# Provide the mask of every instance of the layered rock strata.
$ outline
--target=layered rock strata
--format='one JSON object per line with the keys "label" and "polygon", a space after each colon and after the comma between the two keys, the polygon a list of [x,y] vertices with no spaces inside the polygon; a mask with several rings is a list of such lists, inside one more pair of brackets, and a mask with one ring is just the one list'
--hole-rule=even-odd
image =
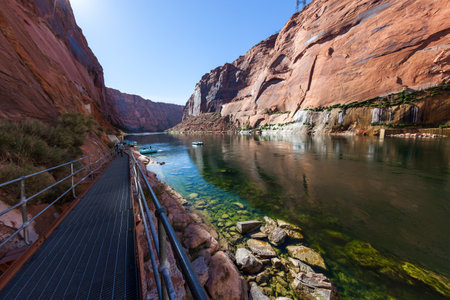
{"label": "layered rock strata", "polygon": [[450,25],[448,19],[450,8],[445,0],[429,1],[424,0],[414,1],[405,0],[395,1],[315,0],[298,13],[294,14],[280,32],[255,46],[232,63],[217,68],[202,77],[185,107],[184,118],[217,111],[240,127],[292,122],[301,109],[311,108],[362,101],[378,96],[400,91],[406,86],[415,90],[441,84],[450,80]]}

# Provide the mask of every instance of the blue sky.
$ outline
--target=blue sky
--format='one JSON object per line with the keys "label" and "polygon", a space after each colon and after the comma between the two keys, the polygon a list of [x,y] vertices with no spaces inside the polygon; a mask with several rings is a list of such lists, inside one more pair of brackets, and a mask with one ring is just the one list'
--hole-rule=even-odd
{"label": "blue sky", "polygon": [[70,0],[77,21],[104,70],[106,86],[118,89],[125,93],[136,94],[154,101],[175,103],[184,105],[192,93],[196,84],[203,75],[216,67],[232,61],[243,55],[254,45],[280,30],[295,11],[295,0],[197,0],[183,1],[179,0],[167,1],[139,0]]}

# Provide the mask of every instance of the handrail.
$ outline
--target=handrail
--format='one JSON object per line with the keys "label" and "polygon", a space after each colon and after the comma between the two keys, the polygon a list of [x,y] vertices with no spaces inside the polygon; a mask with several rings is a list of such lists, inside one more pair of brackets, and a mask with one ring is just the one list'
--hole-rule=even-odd
{"label": "handrail", "polygon": [[77,159],[58,165],[47,169],[43,170],[27,175],[5,182],[0,184],[0,188],[5,186],[19,181],[23,179],[27,179],[34,176],[50,171],[54,170],[61,167],[74,163],[87,159],[91,157],[102,153],[107,152],[108,151],[100,151],[98,152],[90,155]]}
{"label": "handrail", "polygon": [[[194,299],[204,300],[209,299],[206,294],[202,286],[198,280],[184,251],[173,229],[168,220],[165,207],[161,205],[147,179],[143,170],[132,153],[130,153],[130,161],[132,165],[132,169],[135,180],[136,190],[138,194],[138,198],[140,213],[142,218],[154,272],[155,281],[157,284],[158,294],[160,299],[176,299],[169,272],[169,263],[167,259],[167,251],[166,236],[171,245],[176,260],[188,285]],[[155,214],[158,221],[158,236],[156,236],[152,220],[145,196],[141,184],[141,178],[151,195],[152,201],[155,207]],[[147,222],[152,226],[152,235],[159,261],[159,267],[156,266],[156,261],[154,257],[152,244],[150,237]],[[161,284],[160,273],[163,279]]]}
{"label": "handrail", "polygon": [[[20,201],[16,204],[0,212],[0,216],[1,216],[21,206],[22,206],[22,226],[19,228],[8,237],[0,243],[0,248],[4,245],[21,231],[23,231],[25,243],[29,245],[31,244],[29,240],[28,230],[28,226],[53,205],[71,191],[72,191],[73,197],[76,198],[75,188],[89,177],[92,177],[94,173],[98,171],[112,156],[112,152],[109,150],[102,151],[53,167],[31,174],[14,179],[4,183],[0,184],[0,188],[13,183],[20,182]],[[70,174],[30,196],[26,198],[25,191],[25,180],[31,177],[69,165],[71,167]],[[71,178],[71,186],[48,205],[34,216],[28,220],[27,209],[27,203],[32,199],[51,189],[65,181],[69,180]],[[81,161],[89,159],[89,163],[74,171],[74,164]],[[77,182],[75,184],[75,176],[87,169],[88,173]],[[98,158],[91,163],[91,157],[98,156]]]}

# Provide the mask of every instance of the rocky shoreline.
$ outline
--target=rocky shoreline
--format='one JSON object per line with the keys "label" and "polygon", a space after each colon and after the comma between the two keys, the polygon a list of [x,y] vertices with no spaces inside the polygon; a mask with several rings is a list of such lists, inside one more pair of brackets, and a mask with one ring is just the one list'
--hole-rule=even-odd
{"label": "rocky shoreline", "polygon": [[[155,174],[148,171],[146,175],[162,204],[167,207],[169,219],[191,260],[195,272],[212,299],[304,299],[338,299],[337,291],[325,275],[320,272],[326,269],[326,264],[320,254],[302,244],[304,237],[300,228],[281,220],[275,220],[265,216],[262,221],[256,220],[242,221],[234,223],[225,220],[229,217],[224,213],[224,225],[229,225],[226,230],[219,229],[219,233],[206,220],[198,209],[205,209],[209,204],[200,202],[193,205],[170,187],[157,179]],[[138,159],[142,164],[157,163],[151,159],[135,152]],[[146,262],[146,281],[152,283],[152,278],[150,262]],[[237,215],[245,209],[242,203],[233,203]],[[183,282],[180,272],[175,272],[175,282]],[[140,236],[141,244],[145,249],[145,241]],[[147,292],[151,290],[151,284],[148,284]],[[179,291],[182,296],[187,294],[183,291]],[[147,298],[152,296],[147,293]]]}
{"label": "rocky shoreline", "polygon": [[[230,258],[219,246],[217,232],[207,225],[200,215],[193,212],[186,206],[188,203],[183,197],[166,184],[158,180],[155,174],[148,171],[146,176],[155,193],[163,206],[167,208],[168,214],[168,218],[191,261],[194,271],[201,282],[212,299],[248,299],[247,284]],[[181,299],[188,299],[187,292],[184,288],[184,280],[182,277],[181,272],[176,269],[176,264],[171,251],[168,251],[169,261],[172,267],[171,273],[174,284],[177,288],[177,296]],[[146,284],[144,294],[144,299],[152,299],[156,296],[154,287],[155,285],[151,267],[151,263],[148,259],[144,263],[144,274]],[[144,258],[148,252],[144,235],[143,230],[138,230],[138,238],[140,246],[144,249]],[[153,160],[134,152],[140,163],[149,162]]]}
{"label": "rocky shoreline", "polygon": [[265,216],[263,223],[257,220],[238,222],[237,229],[247,241],[239,246],[235,253],[235,261],[251,288],[250,293],[253,299],[290,299],[294,298],[309,299],[338,299],[337,290],[325,275],[319,272],[326,269],[326,265],[321,255],[312,249],[302,244],[303,237],[302,230],[298,227],[281,220],[275,220]]}

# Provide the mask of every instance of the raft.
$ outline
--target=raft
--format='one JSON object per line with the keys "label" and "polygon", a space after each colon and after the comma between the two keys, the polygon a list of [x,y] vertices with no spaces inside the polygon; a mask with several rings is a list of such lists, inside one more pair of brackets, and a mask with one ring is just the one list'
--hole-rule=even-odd
{"label": "raft", "polygon": [[159,150],[150,148],[144,147],[139,149],[140,154],[150,154],[158,152],[158,151]]}

